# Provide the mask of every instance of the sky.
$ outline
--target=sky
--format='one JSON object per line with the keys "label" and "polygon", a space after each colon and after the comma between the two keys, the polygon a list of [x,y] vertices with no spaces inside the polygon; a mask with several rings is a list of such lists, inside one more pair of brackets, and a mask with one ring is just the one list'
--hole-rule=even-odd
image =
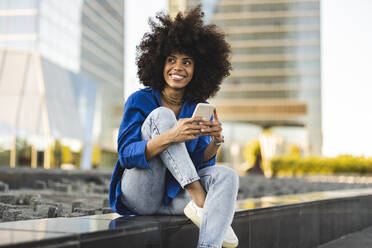
{"label": "sky", "polygon": [[372,0],[322,0],[321,5],[321,12],[322,80],[322,118],[323,140],[323,154],[327,156],[336,156],[340,154],[346,154],[372,156],[372,41]]}
{"label": "sky", "polygon": [[138,45],[144,34],[146,32],[150,31],[148,23],[148,18],[155,16],[157,12],[164,10],[168,10],[168,0],[159,0],[155,1],[141,0],[132,0],[128,1],[124,1],[125,6],[124,7],[124,28],[125,32],[124,37],[124,80],[124,95],[126,100],[129,96],[129,95],[140,88],[136,75],[137,69],[135,62],[136,50],[136,46]]}
{"label": "sky", "polygon": [[[372,31],[372,0],[321,0],[321,39],[322,103],[323,156],[335,156],[343,154],[372,156]],[[147,22],[149,17],[153,17],[157,11],[168,9],[168,1],[164,0],[153,1],[141,0],[125,1],[125,28],[126,32],[125,41],[125,98],[140,87],[136,78],[135,49],[145,32],[149,31]]]}

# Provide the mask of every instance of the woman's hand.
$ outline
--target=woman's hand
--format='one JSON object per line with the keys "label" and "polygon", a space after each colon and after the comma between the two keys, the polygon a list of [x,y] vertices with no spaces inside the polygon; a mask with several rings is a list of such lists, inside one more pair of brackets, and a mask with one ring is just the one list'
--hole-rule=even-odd
{"label": "woman's hand", "polygon": [[192,117],[194,118],[189,118],[179,119],[172,129],[168,130],[168,134],[172,142],[176,143],[183,142],[195,139],[199,136],[201,135],[201,130],[203,126],[197,124],[203,121],[204,120],[200,117]]}
{"label": "woman's hand", "polygon": [[223,142],[222,127],[222,125],[218,118],[216,110],[214,110],[213,115],[213,120],[211,121],[203,121],[203,125],[201,131],[202,135],[205,136],[211,136],[212,140],[213,143],[214,141],[214,144],[218,144],[222,142]]}

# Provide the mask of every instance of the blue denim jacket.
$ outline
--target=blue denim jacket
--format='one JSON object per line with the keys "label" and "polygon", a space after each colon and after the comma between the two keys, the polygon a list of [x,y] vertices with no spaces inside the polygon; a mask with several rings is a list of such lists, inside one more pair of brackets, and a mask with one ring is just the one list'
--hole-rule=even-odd
{"label": "blue denim jacket", "polygon": [[[121,188],[121,180],[124,169],[130,169],[135,167],[147,169],[151,169],[150,168],[145,157],[145,149],[148,141],[141,138],[141,127],[147,116],[155,109],[161,106],[160,95],[158,91],[151,88],[145,88],[134,93],[130,96],[125,104],[123,118],[119,129],[118,140],[118,158],[112,176],[109,191],[109,199],[110,205],[114,212],[124,215],[137,214],[130,211],[120,200]],[[214,165],[216,161],[215,157],[208,161],[203,163],[204,151],[210,141],[210,136],[199,136],[197,139],[186,142],[186,146],[190,156],[197,170],[205,167]],[[168,204],[169,200],[175,197],[181,189],[180,185],[171,174],[167,170],[166,181],[166,190],[164,198],[165,204]],[[197,104],[190,101],[185,101],[178,118],[190,118]]]}

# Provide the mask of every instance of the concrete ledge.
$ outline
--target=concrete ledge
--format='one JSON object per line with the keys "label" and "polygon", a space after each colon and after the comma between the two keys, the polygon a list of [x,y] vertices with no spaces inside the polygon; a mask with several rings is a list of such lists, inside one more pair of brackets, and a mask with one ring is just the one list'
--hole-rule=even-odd
{"label": "concrete ledge", "polygon": [[237,231],[241,244],[246,244],[242,247],[279,247],[299,247],[303,248],[310,247],[315,247],[319,245],[372,225],[372,195],[356,195],[339,198],[309,201],[302,203],[287,204],[238,212],[235,217],[233,226]]}
{"label": "concrete ledge", "polygon": [[[372,225],[372,189],[355,190],[339,191],[275,197],[266,197],[259,199],[249,199],[239,202],[237,211],[234,218],[233,227],[240,239],[240,247],[261,248],[315,247],[329,241]],[[90,248],[110,246],[110,248],[125,247],[195,247],[198,235],[198,230],[185,216],[151,216],[121,217],[116,214],[106,214],[83,217],[46,219],[0,223],[0,247],[30,247]]]}

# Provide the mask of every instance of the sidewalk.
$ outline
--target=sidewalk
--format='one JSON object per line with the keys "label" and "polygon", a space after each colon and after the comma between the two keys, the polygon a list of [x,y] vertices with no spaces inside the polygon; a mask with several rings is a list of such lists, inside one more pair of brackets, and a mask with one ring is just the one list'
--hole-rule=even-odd
{"label": "sidewalk", "polygon": [[372,226],[370,227],[362,230],[358,232],[352,233],[322,245],[318,246],[318,248],[368,248],[372,247]]}

